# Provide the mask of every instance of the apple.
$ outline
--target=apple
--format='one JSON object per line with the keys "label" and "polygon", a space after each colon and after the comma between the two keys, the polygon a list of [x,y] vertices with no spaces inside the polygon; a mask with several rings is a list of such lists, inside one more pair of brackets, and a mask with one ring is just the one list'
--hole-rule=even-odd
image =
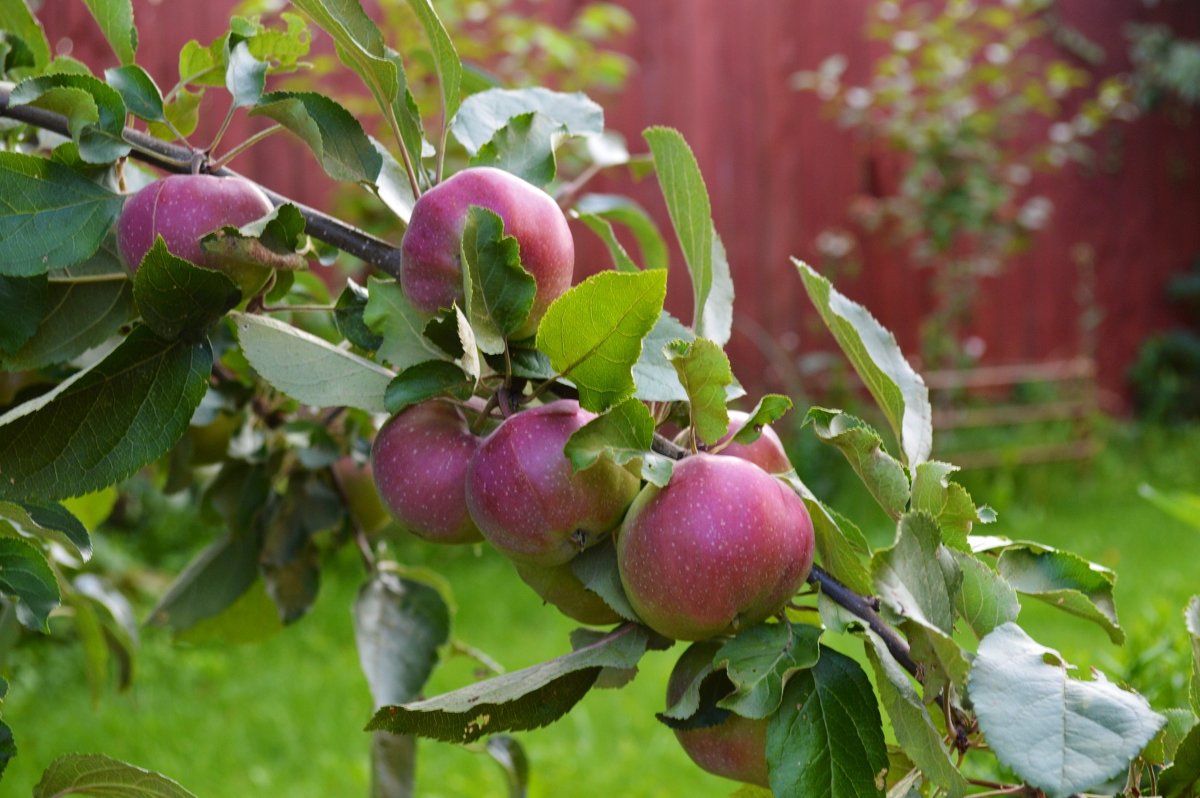
{"label": "apple", "polygon": [[[769,787],[766,755],[767,719],[751,720],[730,712],[725,719],[710,727],[674,730],[675,735],[689,757],[703,770],[718,776],[765,787]],[[679,700],[689,685],[712,661],[721,644],[714,642],[699,642],[690,646],[678,660],[668,680],[667,691],[667,707]]]}
{"label": "apple", "polygon": [[562,564],[600,539],[619,524],[625,510],[638,491],[639,480],[632,472],[605,459],[588,469],[576,473],[562,451],[570,435],[595,417],[573,400],[559,400],[516,413],[503,421],[478,449],[467,470],[467,503],[471,516],[486,539],[509,558],[547,567]]}
{"label": "apple", "polygon": [[173,175],[157,180],[139,191],[126,201],[117,225],[117,240],[120,254],[131,272],[136,272],[144,256],[153,246],[158,236],[163,238],[169,252],[202,267],[221,270],[237,283],[244,296],[251,296],[260,291],[273,271],[268,267],[250,263],[229,264],[220,262],[201,247],[201,238],[225,226],[241,226],[266,216],[274,206],[258,186],[243,178],[196,174],[192,175]]}
{"label": "apple", "polygon": [[[746,412],[729,410],[730,427],[728,433],[709,448],[724,447],[716,453],[740,458],[753,463],[771,474],[785,474],[793,470],[782,443],[776,432],[768,425],[762,426],[760,437],[751,444],[728,443],[744,426],[751,416]],[[675,443],[686,446],[690,435],[690,430],[684,430],[675,438]]]}
{"label": "apple", "polygon": [[401,244],[401,286],[407,298],[418,309],[431,315],[463,299],[461,240],[469,208],[476,205],[495,212],[504,222],[504,235],[515,237],[519,245],[521,263],[536,281],[536,293],[528,319],[513,337],[519,339],[531,336],[550,304],[571,286],[574,261],[574,243],[566,218],[556,202],[544,191],[516,176],[494,167],[475,167],[462,170],[421,195],[413,207],[409,224]]}
{"label": "apple", "polygon": [[428,541],[442,543],[470,543],[483,539],[467,511],[465,492],[466,475],[469,463],[479,447],[480,439],[473,435],[463,410],[446,402],[432,400],[405,409],[382,427],[372,445],[371,466],[377,491],[385,506],[403,528]]}
{"label": "apple", "polygon": [[555,566],[546,567],[520,562],[514,562],[516,570],[521,579],[547,603],[553,605],[568,617],[585,624],[596,625],[620,623],[622,618],[606,604],[600,596],[587,589],[574,573],[569,562]]}
{"label": "apple", "polygon": [[620,577],[635,611],[656,632],[676,639],[703,640],[765,619],[778,612],[803,584],[811,569],[814,543],[812,522],[801,500],[785,484],[752,463],[738,458],[700,453],[679,461],[666,488],[647,485],[634,501],[616,538]]}

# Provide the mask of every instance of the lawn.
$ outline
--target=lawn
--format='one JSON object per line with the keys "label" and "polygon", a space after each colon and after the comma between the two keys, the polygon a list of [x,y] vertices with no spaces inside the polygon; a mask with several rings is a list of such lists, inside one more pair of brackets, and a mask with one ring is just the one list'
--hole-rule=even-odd
{"label": "lawn", "polygon": [[[174,646],[160,630],[144,630],[135,686],[126,694],[107,693],[94,705],[86,687],[79,647],[58,640],[21,648],[8,668],[11,684],[3,715],[18,735],[19,755],[5,776],[3,795],[28,795],[41,770],[57,755],[71,751],[101,752],[170,774],[202,798],[263,795],[294,798],[365,795],[368,778],[364,724],[370,714],[370,701],[358,668],[349,612],[361,571],[349,553],[330,564],[316,609],[296,627],[263,642],[235,647]],[[1145,480],[1162,489],[1200,489],[1200,427],[1167,432],[1119,426],[1111,431],[1109,448],[1092,462],[963,475],[977,500],[989,502],[1001,513],[993,532],[1062,546],[1118,570],[1117,605],[1134,646],[1122,651],[1087,624],[1030,602],[1021,617],[1038,640],[1061,649],[1070,661],[1114,669],[1166,702],[1178,692],[1161,671],[1183,661],[1181,608],[1189,595],[1200,592],[1200,535],[1138,497],[1137,485]],[[653,718],[677,649],[648,655],[636,680],[622,691],[594,691],[564,719],[552,727],[519,735],[532,761],[532,796],[728,796],[736,786],[692,768],[669,732]],[[571,622],[539,603],[498,556],[484,550],[436,548],[411,543],[402,548],[408,562],[435,567],[451,580],[457,603],[455,637],[484,650],[512,670],[567,650]],[[501,771],[484,755],[448,745],[422,743],[417,794],[432,797],[503,795]],[[818,490],[833,488],[836,504],[861,523],[875,541],[889,533],[865,496],[849,488],[836,462],[816,456],[807,463],[830,474],[803,473]],[[450,689],[471,678],[471,661],[455,656],[436,672],[430,691]]]}

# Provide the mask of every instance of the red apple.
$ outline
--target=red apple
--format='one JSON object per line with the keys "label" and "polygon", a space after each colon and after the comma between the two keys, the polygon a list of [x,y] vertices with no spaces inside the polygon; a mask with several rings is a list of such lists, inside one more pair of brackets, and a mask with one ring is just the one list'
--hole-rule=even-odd
{"label": "red apple", "polygon": [[702,640],[760,621],[779,611],[801,586],[811,571],[814,541],[811,520],[801,500],[785,484],[753,464],[738,458],[700,453],[679,461],[666,488],[647,484],[631,506],[616,541],[621,580],[636,612],[653,630],[675,639]]}
{"label": "red apple", "polygon": [[[769,425],[763,425],[759,438],[750,444],[728,443],[743,427],[750,417],[748,413],[730,410],[729,413],[730,425],[728,433],[717,441],[712,448],[724,445],[718,453],[739,458],[753,463],[771,474],[786,474],[793,469],[779,437]],[[675,443],[686,446],[691,431],[685,430],[676,437]]]}
{"label": "red apple", "polygon": [[606,604],[600,596],[587,589],[574,573],[569,562],[556,566],[546,567],[520,562],[514,562],[518,576],[546,602],[558,608],[564,615],[582,623],[593,625],[601,625],[618,623],[623,619]]}
{"label": "red apple", "polygon": [[605,459],[586,470],[575,473],[562,450],[571,434],[595,417],[572,400],[561,400],[519,412],[505,420],[483,443],[469,465],[467,476],[467,506],[484,537],[509,558],[543,566],[561,565],[614,529],[638,489],[639,481],[630,471]]}
{"label": "red apple", "polygon": [[504,221],[504,234],[517,238],[522,265],[533,277],[537,286],[532,308],[525,325],[512,336],[518,339],[532,335],[549,305],[571,286],[575,245],[565,217],[556,202],[542,190],[508,172],[493,167],[475,167],[462,170],[423,194],[416,202],[402,243],[401,286],[409,301],[421,311],[433,314],[457,301],[461,306],[463,295],[461,239],[470,205],[490,209]]}
{"label": "red apple", "polygon": [[386,423],[377,435],[372,447],[371,462],[376,488],[385,505],[401,526],[419,537],[437,543],[469,543],[483,539],[467,511],[465,485],[468,464],[479,447],[480,439],[471,433],[466,417],[460,409],[446,402],[432,400],[406,409]]}
{"label": "red apple", "polygon": [[[710,727],[674,731],[676,737],[690,758],[702,769],[715,775],[764,787],[769,787],[766,755],[767,719],[751,720],[731,712],[724,720]],[[683,694],[689,685],[712,661],[720,645],[715,642],[702,642],[691,645],[679,659],[669,678],[667,688],[667,707],[673,705]]]}
{"label": "red apple", "polygon": [[126,201],[117,226],[117,240],[120,253],[130,271],[136,271],[145,255],[161,235],[171,254],[203,267],[222,270],[237,283],[245,296],[257,293],[272,273],[270,268],[253,264],[223,265],[202,249],[200,242],[204,236],[227,225],[239,227],[269,214],[274,209],[269,199],[254,183],[242,178],[198,174],[194,175],[173,175],[157,180],[139,191]]}

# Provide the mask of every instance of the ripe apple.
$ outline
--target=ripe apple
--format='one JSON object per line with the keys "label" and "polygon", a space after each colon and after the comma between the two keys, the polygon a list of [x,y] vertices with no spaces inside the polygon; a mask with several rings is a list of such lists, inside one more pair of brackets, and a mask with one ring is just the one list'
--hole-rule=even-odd
{"label": "ripe apple", "polygon": [[574,260],[574,242],[565,217],[556,202],[542,190],[516,176],[494,167],[475,167],[462,170],[426,192],[416,201],[402,242],[401,283],[405,295],[417,309],[431,314],[456,302],[462,303],[463,291],[461,240],[470,205],[492,210],[503,220],[505,235],[517,238],[522,265],[535,279],[536,293],[527,322],[512,336],[518,340],[532,335],[549,305],[571,286]]}
{"label": "ripe apple", "polygon": [[479,447],[480,439],[471,433],[466,417],[460,409],[446,402],[431,400],[406,409],[387,422],[376,436],[371,453],[371,465],[377,490],[386,507],[403,528],[424,539],[440,543],[469,543],[483,538],[466,510],[465,485],[468,464]]}
{"label": "ripe apple", "polygon": [[274,209],[269,199],[254,183],[242,178],[196,174],[192,175],[173,175],[157,180],[139,191],[126,201],[117,226],[117,238],[120,254],[131,272],[135,272],[158,236],[162,236],[168,250],[174,255],[206,268],[219,269],[236,282],[245,296],[252,296],[260,290],[272,273],[270,268],[250,263],[232,265],[220,263],[202,248],[200,242],[204,236],[225,226],[241,226],[267,215]]}
{"label": "ripe apple", "polygon": [[516,413],[501,423],[479,448],[467,469],[467,506],[483,536],[509,558],[547,567],[563,564],[614,528],[638,490],[639,480],[630,471],[605,459],[588,469],[575,473],[562,450],[571,434],[595,417],[573,400],[560,400]]}
{"label": "ripe apple", "polygon": [[[767,719],[751,720],[731,712],[726,718],[714,726],[674,731],[676,737],[690,758],[702,769],[715,775],[764,787],[769,787],[766,754]],[[690,646],[678,660],[669,678],[667,688],[667,707],[678,701],[689,685],[712,661],[721,644],[714,642],[700,642]]]}
{"label": "ripe apple", "polygon": [[[750,444],[729,443],[722,448],[719,454],[737,457],[755,464],[770,474],[786,474],[793,469],[778,435],[769,425],[763,425],[759,439]],[[728,433],[717,441],[712,447],[720,446],[731,440],[743,427],[751,416],[747,412],[729,410],[730,427]],[[685,430],[676,437],[675,443],[686,446],[690,432]]]}
{"label": "ripe apple", "polygon": [[592,625],[601,625],[618,623],[623,619],[606,604],[600,596],[587,589],[573,572],[569,562],[555,566],[545,567],[517,561],[514,565],[520,578],[546,602],[556,607],[565,615],[579,622]]}
{"label": "ripe apple", "polygon": [[752,463],[737,458],[700,453],[685,458],[677,464],[666,488],[647,484],[630,507],[616,541],[620,577],[635,611],[653,630],[675,639],[702,640],[763,620],[780,610],[807,578],[812,566],[814,538],[811,520],[801,500],[779,480]]}

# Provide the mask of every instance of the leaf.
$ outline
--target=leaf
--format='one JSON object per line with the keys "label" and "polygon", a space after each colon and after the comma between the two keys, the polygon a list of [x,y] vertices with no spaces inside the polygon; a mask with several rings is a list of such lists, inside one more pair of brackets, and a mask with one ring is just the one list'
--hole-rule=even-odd
{"label": "leaf", "polygon": [[970,673],[969,694],[986,741],[1000,761],[1028,783],[1045,791],[1052,798],[1069,795],[1099,785],[1124,770],[1165,722],[1140,695],[1122,690],[1096,671],[1094,682],[1068,679],[1067,665],[1059,653],[1034,642],[1018,625],[1007,622],[982,639]]}
{"label": "leaf", "polygon": [[259,281],[263,280],[264,269],[303,270],[308,268],[308,258],[301,252],[309,247],[309,240],[305,234],[305,220],[298,207],[290,202],[275,207],[266,215],[239,227],[228,225],[202,236],[200,244],[215,268],[235,277],[245,292],[255,290]]}
{"label": "leaf", "polygon": [[859,594],[868,595],[873,589],[870,575],[860,560],[860,556],[869,553],[867,543],[861,532],[854,525],[821,502],[794,472],[782,477],[804,502],[813,523],[816,553],[820,562],[827,571],[845,585]]}
{"label": "leaf", "polygon": [[958,798],[966,793],[968,786],[966,781],[950,759],[949,753],[942,741],[942,735],[934,724],[927,708],[903,669],[891,656],[882,640],[872,633],[867,633],[872,645],[865,650],[876,676],[875,683],[899,743],[905,753],[930,781],[947,791],[952,798]]}
{"label": "leaf", "polygon": [[72,795],[103,795],[112,798],[196,798],[193,794],[172,780],[158,773],[140,768],[99,754],[67,754],[56,759],[46,770],[33,790],[33,798],[61,798]]}
{"label": "leaf", "polygon": [[726,251],[720,237],[713,231],[712,283],[704,308],[701,327],[705,336],[724,346],[728,343],[732,335],[733,317],[734,288]]}
{"label": "leaf", "polygon": [[601,133],[603,129],[603,109],[583,93],[562,93],[539,87],[519,89],[489,89],[467,97],[452,119],[451,132],[470,154],[474,155],[515,117],[535,111],[549,122],[563,127],[568,134],[578,136]]}
{"label": "leaf", "polygon": [[0,353],[15,351],[34,336],[42,319],[49,307],[49,284],[43,276],[21,278],[0,275],[0,306],[6,310],[0,317]]}
{"label": "leaf", "polygon": [[598,215],[583,213],[572,211],[573,217],[583,223],[599,237],[607,248],[613,260],[613,267],[618,271],[630,272],[639,270],[637,264],[632,260],[624,247],[617,238],[611,222]]}
{"label": "leaf", "polygon": [[339,348],[309,333],[277,320],[258,315],[232,313],[232,317],[240,345],[250,364],[261,377],[279,391],[304,404],[316,407],[350,406],[371,412],[384,412],[384,394],[393,375],[387,370],[370,361]]}
{"label": "leaf", "polygon": [[909,481],[902,465],[883,449],[882,439],[872,427],[861,420],[837,410],[814,407],[809,410],[804,422],[810,424],[819,439],[836,447],[841,451],[877,502],[894,519],[898,519],[904,512],[908,504],[910,495]]}
{"label": "leaf", "polygon": [[138,32],[135,25],[131,0],[83,0],[97,22],[106,39],[122,64],[132,64],[135,60],[138,43]]}
{"label": "leaf", "polygon": [[383,168],[383,158],[356,118],[334,100],[314,92],[277,91],[263,95],[257,106],[250,111],[250,116],[265,116],[281,124],[305,142],[316,156],[326,173],[335,180],[373,183],[379,178]]}
{"label": "leaf", "polygon": [[713,445],[728,432],[729,418],[726,405],[726,387],[734,381],[728,358],[715,342],[700,337],[692,341],[675,341],[667,346],[667,357],[674,367],[687,394],[691,428],[705,444]]}
{"label": "leaf", "polygon": [[83,494],[117,482],[166,453],[178,441],[205,392],[212,365],[212,352],[207,342],[161,341],[145,326],[137,326],[118,347],[47,402],[27,413],[20,407],[0,419],[0,497],[12,500],[55,500]]}
{"label": "leaf", "polygon": [[871,563],[872,578],[881,601],[893,611],[926,627],[950,634],[953,626],[953,596],[961,579],[956,563],[950,553],[940,543],[940,534],[932,517],[922,512],[911,512],[901,517],[898,526],[896,543],[892,548],[875,554]]}
{"label": "leaf", "polygon": [[788,682],[780,709],[769,721],[767,737],[767,757],[772,793],[779,798],[805,798],[818,795],[833,798],[863,798],[882,795],[888,759],[877,703],[869,682],[858,663],[835,651],[822,646],[816,665],[812,669],[799,672]]}
{"label": "leaf", "polygon": [[379,572],[361,587],[353,607],[355,636],[360,661],[370,689],[375,708],[411,701],[419,695],[438,660],[438,649],[448,642],[450,633],[450,612],[439,591],[427,584],[386,572]]}
{"label": "leaf", "polygon": [[462,257],[465,265],[464,278],[465,311],[475,332],[477,342],[486,354],[499,354],[504,351],[506,339],[523,327],[532,307],[537,288],[534,278],[521,264],[518,241],[513,237],[504,235],[504,222],[498,215],[483,207],[469,206],[462,238]]}
{"label": "leaf", "polygon": [[647,648],[647,634],[639,625],[626,624],[592,644],[552,660],[477,683],[427,700],[379,709],[367,727],[367,731],[384,730],[397,734],[413,734],[449,742],[468,743],[490,734],[539,728],[561,717],[591,688],[602,668],[633,668]]}
{"label": "leaf", "polygon": [[488,739],[485,747],[488,754],[500,767],[504,773],[508,789],[509,798],[524,798],[527,793],[529,778],[529,763],[523,747],[516,739],[506,735],[498,735]]}
{"label": "leaf", "polygon": [[372,146],[381,157],[382,163],[379,174],[370,188],[394,215],[406,225],[409,223],[412,211],[416,201],[405,169],[386,147],[373,137],[369,137]]}
{"label": "leaf", "polygon": [[126,108],[121,96],[116,90],[89,74],[55,73],[22,80],[12,91],[9,102],[11,106],[30,104],[65,115],[72,139],[79,145],[79,155],[86,162],[98,164],[110,163],[128,154],[131,148],[123,137]]}
{"label": "leaf", "polygon": [[387,385],[384,397],[384,407],[388,413],[395,414],[407,407],[443,395],[465,400],[471,396],[474,384],[457,364],[441,360],[435,360],[418,364],[405,369]]}
{"label": "leaf", "polygon": [[929,458],[932,446],[932,411],[925,384],[905,359],[894,338],[866,309],[837,292],[828,281],[803,262],[793,258],[810,298],[824,322],[883,412],[899,442],[905,463],[912,469]]}
{"label": "leaf", "polygon": [[39,71],[50,62],[52,55],[46,36],[41,24],[29,9],[25,2],[0,2],[0,30],[6,30],[19,36],[29,49],[33,57],[35,69]]}
{"label": "leaf", "polygon": [[449,120],[454,117],[460,106],[462,71],[462,65],[452,40],[429,0],[408,0],[410,6],[420,22],[429,41],[434,58],[434,65],[441,93],[444,119]]}
{"label": "leaf", "polygon": [[636,388],[635,397],[647,402],[686,401],[688,397],[676,371],[666,354],[666,347],[674,340],[695,341],[695,334],[667,312],[663,311],[654,326],[644,340],[640,357],[633,367],[633,374]]}
{"label": "leaf", "polygon": [[761,435],[762,429],[778,420],[793,407],[793,402],[789,397],[777,394],[767,394],[762,397],[731,439],[731,443],[750,444],[756,441]]}
{"label": "leaf", "polygon": [[821,628],[804,624],[784,623],[759,623],[739,631],[733,639],[724,643],[714,656],[713,662],[716,669],[724,668],[736,691],[720,700],[717,705],[747,718],[760,719],[771,715],[779,708],[787,682],[794,674],[814,666],[819,656],[818,642],[822,633]]}
{"label": "leaf", "polygon": [[698,336],[705,336],[704,316],[705,305],[713,285],[713,272],[714,234],[708,192],[694,155],[680,133],[670,128],[654,127],[642,132],[652,152],[659,183],[691,277],[693,292],[693,326]]}
{"label": "leaf", "polygon": [[493,166],[514,174],[535,185],[543,187],[550,183],[556,175],[555,148],[563,126],[537,112],[529,112],[513,117],[470,159],[469,166]]}
{"label": "leaf", "polygon": [[944,542],[949,546],[960,551],[969,551],[967,538],[976,522],[988,523],[991,519],[980,513],[969,494],[963,486],[949,481],[949,475],[960,469],[952,464],[935,461],[928,461],[919,464],[914,470],[912,486],[912,509],[927,511],[935,517],[942,532]]}
{"label": "leaf", "polygon": [[31,615],[37,630],[49,633],[47,619],[50,612],[59,604],[61,596],[55,576],[41,551],[23,540],[10,537],[0,537],[0,592],[17,600]]}
{"label": "leaf", "polygon": [[1147,484],[1143,483],[1138,488],[1139,495],[1150,501],[1164,511],[1193,528],[1200,529],[1200,494],[1183,491],[1166,492],[1158,490]]}
{"label": "leaf", "polygon": [[98,248],[115,221],[123,205],[123,199],[69,168],[45,158],[0,151],[0,274],[19,277],[40,275],[50,270],[72,266],[89,258]]}
{"label": "leaf", "polygon": [[1071,553],[1034,545],[1010,547],[1001,554],[997,562],[997,570],[1018,592],[1033,596],[1046,603],[1068,613],[1094,622],[1106,631],[1113,642],[1119,645],[1124,642],[1124,633],[1119,624],[1113,598],[1115,579],[1113,572]]}
{"label": "leaf", "polygon": [[586,223],[585,217],[599,219],[609,223],[617,223],[628,227],[637,242],[644,268],[667,268],[669,260],[667,245],[659,229],[647,212],[637,203],[625,196],[604,194],[585,194],[576,201],[574,209]]}
{"label": "leaf", "polygon": [[175,140],[175,130],[182,136],[189,136],[197,130],[199,122],[199,108],[204,96],[204,90],[191,91],[185,88],[179,90],[173,99],[164,103],[164,115],[171,128],[164,123],[149,123],[149,132],[158,138],[166,140]]}
{"label": "leaf", "polygon": [[143,320],[161,339],[174,339],[186,334],[202,333],[228,310],[236,306],[241,299],[240,289],[223,273],[199,267],[170,253],[162,236],[158,236],[153,246],[144,257],[133,279],[133,294]]}
{"label": "leaf", "polygon": [[258,558],[262,540],[261,531],[246,532],[231,532],[202,550],[175,579],[149,614],[148,624],[170,628],[178,638],[204,621],[215,618],[241,598],[258,580]]}
{"label": "leaf", "polygon": [[653,442],[654,420],[646,406],[637,399],[629,398],[615,405],[610,411],[591,420],[571,434],[563,450],[574,471],[586,470],[605,458],[621,466],[645,456]]}
{"label": "leaf", "polygon": [[403,369],[431,359],[445,358],[446,354],[423,335],[428,317],[416,309],[405,296],[398,282],[371,277],[368,282],[368,299],[362,318],[370,330],[382,336],[383,341],[378,348],[378,356],[397,369]]}
{"label": "leaf", "polygon": [[105,80],[112,87],[118,91],[128,111],[141,119],[154,122],[161,122],[165,120],[163,99],[160,89],[146,71],[137,65],[131,63],[125,66],[107,69],[105,73]]}
{"label": "leaf", "polygon": [[1010,584],[985,563],[970,554],[959,551],[951,551],[952,555],[957,563],[962,574],[962,584],[954,599],[956,613],[965,620],[980,640],[998,626],[1016,620],[1021,608],[1016,592]]}
{"label": "leaf", "polygon": [[6,519],[26,534],[32,537],[55,541],[74,548],[85,562],[92,556],[92,545],[86,528],[71,512],[60,504],[54,503],[0,502],[0,519]]}
{"label": "leaf", "polygon": [[1174,762],[1160,774],[1158,782],[1159,792],[1165,798],[1182,798],[1193,794],[1200,781],[1200,726],[1194,726],[1176,749]]}
{"label": "leaf", "polygon": [[623,618],[640,623],[640,619],[632,607],[625,592],[618,571],[616,550],[610,535],[600,543],[586,549],[574,557],[569,564],[572,572],[586,588],[596,594],[615,612]]}
{"label": "leaf", "polygon": [[2,776],[8,765],[17,754],[17,747],[10,727],[0,720],[0,776]]}
{"label": "leaf", "polygon": [[232,108],[240,108],[255,106],[262,98],[268,64],[252,56],[247,41],[240,41],[230,49],[225,76],[225,85],[232,97]]}
{"label": "leaf", "polygon": [[338,298],[334,313],[334,322],[339,334],[361,349],[369,351],[377,350],[383,344],[383,337],[373,332],[367,325],[364,319],[364,314],[368,301],[368,290],[351,279],[347,277],[346,286]]}
{"label": "leaf", "polygon": [[1166,718],[1166,723],[1142,752],[1141,757],[1150,764],[1163,765],[1170,763],[1175,759],[1180,747],[1193,727],[1200,721],[1189,709],[1166,709],[1163,714]]}
{"label": "leaf", "polygon": [[632,369],[641,355],[643,339],[655,324],[661,312],[666,290],[666,273],[662,270],[634,273],[601,272],[576,285],[554,301],[543,318],[537,334],[537,347],[547,355],[556,370],[573,381],[579,389],[580,403],[585,409],[601,412],[634,393]]}

